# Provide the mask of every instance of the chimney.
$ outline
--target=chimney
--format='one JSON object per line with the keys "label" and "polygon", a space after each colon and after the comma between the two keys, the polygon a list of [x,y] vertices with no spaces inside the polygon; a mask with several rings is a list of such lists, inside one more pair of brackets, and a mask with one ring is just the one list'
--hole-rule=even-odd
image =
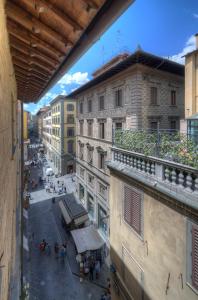
{"label": "chimney", "polygon": [[196,35],[195,33],[196,44],[196,48],[198,51],[198,32]]}

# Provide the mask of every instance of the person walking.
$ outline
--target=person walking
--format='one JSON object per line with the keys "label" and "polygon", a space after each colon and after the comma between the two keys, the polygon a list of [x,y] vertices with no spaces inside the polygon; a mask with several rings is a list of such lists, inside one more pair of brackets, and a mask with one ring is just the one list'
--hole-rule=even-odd
{"label": "person walking", "polygon": [[101,270],[100,266],[100,262],[98,259],[95,264],[95,268],[96,278],[97,280],[99,278],[100,268]]}
{"label": "person walking", "polygon": [[89,277],[90,281],[94,280],[94,263],[93,260],[90,264],[89,271]]}
{"label": "person walking", "polygon": [[66,250],[64,246],[62,245],[60,252],[61,261],[64,262],[66,253]]}
{"label": "person walking", "polygon": [[45,250],[47,255],[50,256],[51,252],[51,248],[49,244],[47,242]]}
{"label": "person walking", "polygon": [[56,259],[57,258],[59,257],[59,246],[57,242],[55,242],[54,247],[54,251]]}
{"label": "person walking", "polygon": [[64,188],[64,192],[67,193],[67,190],[65,185]]}

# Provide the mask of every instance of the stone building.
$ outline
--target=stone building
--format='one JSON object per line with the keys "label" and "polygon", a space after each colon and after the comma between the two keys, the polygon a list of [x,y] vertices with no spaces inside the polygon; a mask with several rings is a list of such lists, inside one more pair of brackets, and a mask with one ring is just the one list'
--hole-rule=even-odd
{"label": "stone building", "polygon": [[89,82],[72,93],[70,97],[77,99],[77,175],[77,196],[88,210],[90,218],[97,227],[108,244],[109,235],[109,174],[105,162],[111,159],[112,130],[117,129],[134,129],[151,128],[156,129],[158,124],[162,129],[175,129],[179,128],[179,120],[184,114],[184,66],[139,50],[129,56],[125,55],[117,57],[117,64],[115,58],[98,71],[94,72],[94,78]]}
{"label": "stone building", "polygon": [[52,128],[51,149],[51,157],[54,164],[55,173],[63,175],[65,174],[74,172],[75,168],[75,164],[74,157],[75,159],[76,137],[75,128],[76,106],[75,101],[69,99],[64,96],[58,96],[50,103],[51,107]]}
{"label": "stone building", "polygon": [[49,108],[50,107],[47,106],[40,108],[36,115],[37,117],[38,134],[38,137],[41,141],[43,138],[43,117],[45,113]]}
{"label": "stone building", "polygon": [[133,299],[138,300],[161,300],[170,299],[183,300],[187,299],[196,300],[198,293],[198,170],[194,168],[164,160],[112,147],[112,160],[107,164],[111,172],[110,177],[110,250],[112,266],[112,299],[117,300]]}
{"label": "stone building", "polygon": [[50,160],[52,160],[52,150],[51,146],[52,142],[52,120],[51,111],[51,107],[49,107],[47,111],[43,114],[43,140],[42,138],[43,143],[45,146],[47,157]]}

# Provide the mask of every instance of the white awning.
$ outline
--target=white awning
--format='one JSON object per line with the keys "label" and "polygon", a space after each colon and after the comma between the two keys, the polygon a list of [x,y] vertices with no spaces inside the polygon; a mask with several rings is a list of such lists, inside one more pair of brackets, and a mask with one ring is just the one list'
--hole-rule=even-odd
{"label": "white awning", "polygon": [[104,241],[103,240],[97,231],[93,226],[90,226],[79,229],[70,231],[74,240],[78,253],[82,253],[87,251],[90,250],[95,250],[99,249],[104,245]]}
{"label": "white awning", "polygon": [[66,224],[70,224],[72,220],[69,215],[66,208],[65,207],[62,201],[60,201],[59,204],[62,214],[65,220]]}

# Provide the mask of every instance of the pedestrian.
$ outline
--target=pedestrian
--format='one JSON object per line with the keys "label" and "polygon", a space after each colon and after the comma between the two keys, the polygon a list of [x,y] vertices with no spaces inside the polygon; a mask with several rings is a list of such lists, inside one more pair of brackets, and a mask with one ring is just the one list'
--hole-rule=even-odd
{"label": "pedestrian", "polygon": [[61,249],[60,250],[60,256],[63,263],[65,258],[66,252],[66,250],[64,246],[62,245]]}
{"label": "pedestrian", "polygon": [[95,268],[96,278],[97,280],[99,278],[100,268],[101,270],[100,266],[100,262],[98,259],[95,264]]}
{"label": "pedestrian", "polygon": [[55,242],[54,247],[55,257],[58,258],[59,252],[59,246],[57,242]]}
{"label": "pedestrian", "polygon": [[66,186],[64,186],[64,192],[67,193]]}
{"label": "pedestrian", "polygon": [[56,189],[54,184],[53,188],[53,192],[56,193]]}
{"label": "pedestrian", "polygon": [[110,278],[107,278],[107,293],[110,294],[111,294],[111,285]]}
{"label": "pedestrian", "polygon": [[89,279],[92,281],[94,278],[94,263],[95,262],[91,261],[89,269]]}
{"label": "pedestrian", "polygon": [[57,182],[58,186],[59,184],[59,179]]}
{"label": "pedestrian", "polygon": [[45,250],[47,255],[50,256],[51,252],[51,248],[49,244],[47,242],[46,246],[46,250]]}

